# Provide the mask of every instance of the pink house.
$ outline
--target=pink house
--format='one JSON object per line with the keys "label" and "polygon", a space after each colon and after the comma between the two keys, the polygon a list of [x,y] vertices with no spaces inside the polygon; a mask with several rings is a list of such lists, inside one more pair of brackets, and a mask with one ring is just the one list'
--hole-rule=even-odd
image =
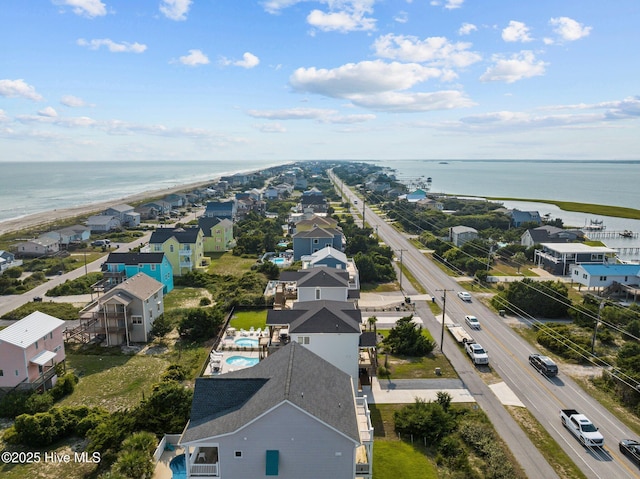
{"label": "pink house", "polygon": [[54,385],[56,381],[55,366],[59,363],[64,363],[66,357],[63,340],[64,321],[41,312],[36,311],[6,328],[0,331],[0,388],[26,388],[33,389],[43,387],[47,390]]}

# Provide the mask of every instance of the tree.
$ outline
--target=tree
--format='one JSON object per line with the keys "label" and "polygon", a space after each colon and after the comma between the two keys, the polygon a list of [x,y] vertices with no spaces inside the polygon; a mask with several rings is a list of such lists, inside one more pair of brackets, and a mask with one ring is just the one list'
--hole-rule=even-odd
{"label": "tree", "polygon": [[194,341],[200,341],[207,340],[214,336],[224,321],[223,312],[215,308],[191,308],[187,313],[185,317],[179,322],[178,331],[181,337]]}
{"label": "tree", "polygon": [[169,380],[155,385],[150,396],[142,401],[135,411],[137,425],[137,429],[143,429],[157,434],[172,433],[181,433],[189,418],[193,391],[183,386],[178,382]]}
{"label": "tree", "polygon": [[412,322],[413,315],[401,318],[397,321],[395,327],[391,329],[389,335],[384,342],[390,349],[392,353],[401,355],[414,356],[424,356],[432,352],[435,347],[435,343],[431,340],[422,334],[422,327],[417,325]]}
{"label": "tree", "polygon": [[372,316],[368,318],[367,322],[369,326],[369,331],[373,330],[377,333],[376,324],[378,320],[376,316]]}
{"label": "tree", "polygon": [[521,251],[516,252],[512,257],[511,255],[511,259],[516,265],[518,274],[520,273],[520,269],[527,259],[525,253]]}
{"label": "tree", "polygon": [[436,402],[426,401],[417,397],[415,403],[405,406],[394,414],[395,430],[402,434],[412,434],[412,435],[425,438],[428,445],[436,445],[444,437],[455,428],[455,419],[444,408],[440,402]]}
{"label": "tree", "polygon": [[113,466],[114,472],[130,479],[147,479],[152,477],[154,472],[154,465],[151,459],[151,455],[147,453],[137,450],[128,450],[120,453],[117,460]]}

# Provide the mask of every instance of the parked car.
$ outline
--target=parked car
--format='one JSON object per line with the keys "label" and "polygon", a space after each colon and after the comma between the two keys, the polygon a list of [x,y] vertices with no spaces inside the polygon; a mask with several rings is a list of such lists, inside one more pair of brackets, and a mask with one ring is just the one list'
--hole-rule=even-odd
{"label": "parked car", "polygon": [[465,291],[461,291],[457,293],[457,294],[459,298],[465,301],[469,301],[470,302],[472,298],[471,294]]}
{"label": "parked car", "polygon": [[474,316],[470,315],[466,315],[465,317],[465,321],[469,327],[470,326],[473,329],[481,329],[480,323],[478,319]]}
{"label": "parked car", "polygon": [[548,377],[556,376],[558,372],[558,368],[555,362],[551,359],[549,357],[538,354],[529,354],[529,360],[530,364],[541,373]]}
{"label": "parked car", "polygon": [[96,240],[91,243],[92,246],[97,247],[102,246],[106,246],[110,244],[110,240],[106,239],[102,239],[100,240]]}
{"label": "parked car", "polygon": [[619,442],[619,448],[620,452],[628,457],[640,467],[640,442],[630,439],[624,439]]}

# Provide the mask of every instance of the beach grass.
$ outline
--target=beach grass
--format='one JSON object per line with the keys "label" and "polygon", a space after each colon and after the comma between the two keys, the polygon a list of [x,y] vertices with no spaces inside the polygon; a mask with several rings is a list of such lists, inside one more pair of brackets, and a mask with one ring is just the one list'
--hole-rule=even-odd
{"label": "beach grass", "polygon": [[248,258],[239,256],[235,256],[230,252],[225,252],[223,253],[207,253],[207,257],[211,258],[211,264],[208,269],[208,272],[213,274],[226,275],[241,276],[245,273],[250,271],[252,266],[256,264],[257,258]]}
{"label": "beach grass", "polygon": [[376,440],[373,455],[373,479],[388,479],[396,477],[407,479],[436,479],[440,477],[436,465],[431,462],[421,451],[402,441]]}
{"label": "beach grass", "polygon": [[211,293],[205,288],[198,288],[177,286],[170,292],[164,296],[164,303],[165,311],[168,311],[180,308],[191,308],[200,306],[200,300],[204,298],[211,299]]}

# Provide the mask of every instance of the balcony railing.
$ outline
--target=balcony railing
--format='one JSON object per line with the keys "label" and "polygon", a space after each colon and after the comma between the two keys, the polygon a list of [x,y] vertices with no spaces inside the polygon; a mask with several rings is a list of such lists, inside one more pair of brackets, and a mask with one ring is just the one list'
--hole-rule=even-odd
{"label": "balcony railing", "polygon": [[195,464],[191,465],[190,470],[190,476],[211,476],[218,477],[218,463],[213,464]]}

